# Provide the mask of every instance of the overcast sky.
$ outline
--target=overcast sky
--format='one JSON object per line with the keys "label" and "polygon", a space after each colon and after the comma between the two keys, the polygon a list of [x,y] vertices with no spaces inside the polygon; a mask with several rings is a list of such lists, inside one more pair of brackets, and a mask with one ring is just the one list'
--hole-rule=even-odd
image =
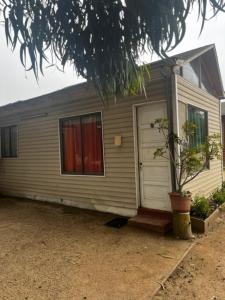
{"label": "overcast sky", "polygon": [[[1,41],[0,48],[0,105],[4,105],[8,103],[27,99],[59,89],[77,83],[81,81],[74,72],[72,67],[68,67],[63,74],[55,68],[49,68],[45,70],[45,77],[40,76],[39,83],[37,84],[32,72],[25,72],[23,67],[20,62],[18,51],[12,52],[6,45],[4,32],[3,28],[0,28],[0,37]],[[225,84],[225,14],[221,13],[217,15],[214,19],[207,21],[203,32],[199,38],[200,23],[197,23],[196,14],[192,13],[189,17],[188,22],[188,27],[185,38],[181,43],[171,54],[175,54],[205,45],[214,43],[216,45],[223,81]]]}

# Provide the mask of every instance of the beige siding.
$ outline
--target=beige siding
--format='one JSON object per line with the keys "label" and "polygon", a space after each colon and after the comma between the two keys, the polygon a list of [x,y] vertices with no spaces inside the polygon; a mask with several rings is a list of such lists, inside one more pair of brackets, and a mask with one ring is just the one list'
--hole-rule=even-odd
{"label": "beige siding", "polygon": [[[182,125],[186,119],[187,113],[187,103],[203,109],[208,112],[208,126],[209,134],[216,133],[220,133],[220,104],[218,99],[217,99],[186,81],[182,78],[178,76],[177,79],[177,86],[179,105],[179,115],[180,131]],[[200,194],[208,196],[218,187],[221,186],[222,180],[222,161],[218,160],[214,160],[210,162],[210,169],[202,173],[193,181],[188,184],[184,189],[189,190],[195,194]]]}
{"label": "beige siding", "polygon": [[[92,89],[85,84],[73,87],[26,102],[17,104],[0,109],[0,126],[18,125],[18,158],[0,159],[0,191],[5,194],[63,203],[85,208],[114,212],[126,215],[134,215],[137,206],[136,197],[135,168],[134,149],[133,116],[132,105],[148,101],[162,100],[166,98],[165,83],[161,80],[153,80],[147,90],[149,96],[148,100],[143,97],[133,97],[119,100],[115,105],[112,100],[108,106],[103,106],[100,101],[95,95]],[[60,174],[60,153],[58,127],[59,118],[83,114],[102,110],[103,120],[105,177],[89,176],[72,176]],[[113,143],[115,135],[122,135],[123,147],[115,147]]]}

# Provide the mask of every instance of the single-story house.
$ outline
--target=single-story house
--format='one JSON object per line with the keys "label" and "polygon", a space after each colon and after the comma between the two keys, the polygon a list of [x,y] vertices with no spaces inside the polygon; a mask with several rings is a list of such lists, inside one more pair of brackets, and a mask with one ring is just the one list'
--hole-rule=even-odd
{"label": "single-story house", "polygon": [[[221,133],[220,100],[223,96],[223,87],[216,52],[214,45],[209,45],[171,57],[168,61],[159,61],[151,64],[151,79],[146,84],[147,97],[140,95],[118,99],[116,103],[113,98],[104,106],[90,83],[82,83],[45,95],[25,101],[20,101],[0,108],[1,145],[0,174],[0,190],[2,194],[65,204],[77,207],[113,213],[124,216],[135,216],[139,207],[162,211],[171,211],[170,202],[168,194],[172,189],[174,182],[173,173],[169,163],[163,159],[153,159],[153,151],[163,143],[161,136],[153,125],[155,118],[164,117],[169,119],[174,132],[180,133],[182,125],[188,118],[197,123],[199,129],[195,143],[201,142],[208,133]],[[210,161],[209,168],[188,184],[187,189],[196,194],[208,195],[221,184],[223,179],[222,164],[220,160]]]}

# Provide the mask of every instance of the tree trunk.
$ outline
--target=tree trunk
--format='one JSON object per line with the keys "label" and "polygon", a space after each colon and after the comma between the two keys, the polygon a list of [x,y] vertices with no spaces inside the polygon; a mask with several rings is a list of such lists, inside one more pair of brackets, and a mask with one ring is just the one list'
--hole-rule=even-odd
{"label": "tree trunk", "polygon": [[192,233],[191,226],[190,214],[189,212],[183,213],[177,212],[173,212],[173,228],[174,234],[176,238],[185,239],[191,239],[194,237]]}

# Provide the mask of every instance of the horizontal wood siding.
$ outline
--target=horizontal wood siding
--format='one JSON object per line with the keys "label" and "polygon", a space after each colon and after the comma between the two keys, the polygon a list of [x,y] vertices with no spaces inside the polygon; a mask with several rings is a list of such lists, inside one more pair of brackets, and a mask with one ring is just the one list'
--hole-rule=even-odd
{"label": "horizontal wood siding", "polygon": [[[26,102],[13,105],[0,109],[0,126],[18,125],[18,158],[0,159],[0,192],[5,194],[70,204],[75,206],[130,215],[134,214],[136,207],[136,194],[134,148],[133,119],[132,105],[149,101],[164,100],[166,96],[164,81],[161,79],[152,81],[147,89],[148,99],[141,96],[135,96],[118,100],[116,104],[111,100],[108,106],[103,106],[100,99],[95,95],[93,89],[86,84],[76,86]],[[84,114],[102,110],[103,123],[105,176],[79,176],[60,175],[59,127],[59,118]],[[114,135],[122,135],[122,147],[114,147]]]}
{"label": "horizontal wood siding", "polygon": [[[195,87],[190,83],[179,76],[177,78],[177,86],[179,105],[179,116],[180,130],[183,123],[185,122],[187,114],[187,105],[190,104],[203,109],[208,112],[208,128],[209,134],[216,133],[220,133],[220,104],[219,100],[210,95],[199,88]],[[194,194],[198,194],[208,196],[217,188],[221,186],[222,180],[222,160],[214,160],[210,162],[210,169],[205,171],[202,173],[185,187],[186,190],[190,190]]]}

